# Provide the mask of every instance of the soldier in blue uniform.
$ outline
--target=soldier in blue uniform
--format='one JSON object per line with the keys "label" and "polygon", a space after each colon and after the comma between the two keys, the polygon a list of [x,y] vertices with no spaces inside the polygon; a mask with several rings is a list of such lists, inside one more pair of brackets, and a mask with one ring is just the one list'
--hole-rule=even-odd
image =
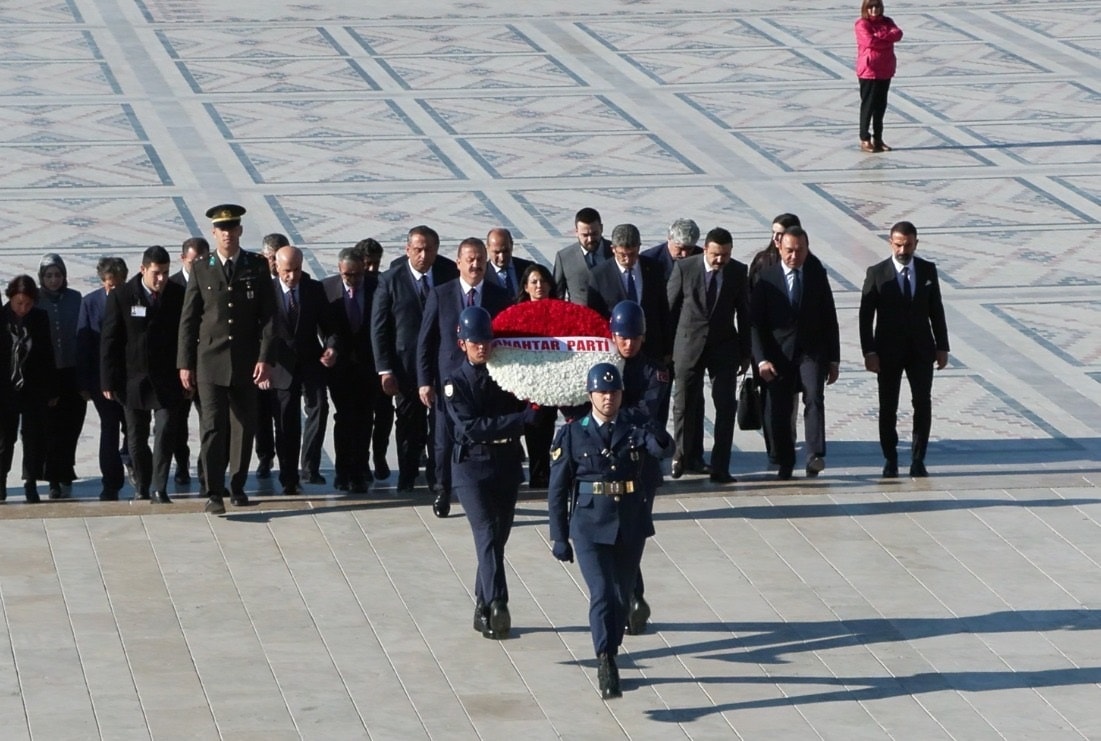
{"label": "soldier in blue uniform", "polygon": [[[634,411],[652,420],[658,429],[666,430],[671,394],[671,374],[653,359],[642,352],[646,331],[645,315],[641,305],[625,299],[613,308],[610,324],[610,331],[618,352],[624,361],[622,375],[624,388],[622,409]],[[644,633],[652,611],[644,597],[644,580],[640,569],[633,591],[628,611],[626,630],[627,635],[638,635]],[[659,460],[650,457],[647,462],[649,476],[661,486],[663,482]],[[649,501],[651,512],[654,499],[650,497]]]}
{"label": "soldier in blue uniform", "polygon": [[586,384],[593,410],[561,428],[553,444],[548,506],[553,555],[561,561],[573,561],[572,539],[590,596],[589,618],[595,652],[599,661],[598,676],[602,699],[621,697],[618,669],[614,661],[625,630],[628,609],[646,539],[654,534],[651,512],[652,500],[659,480],[650,461],[672,456],[675,448],[672,437],[649,418],[623,408],[623,382],[619,370],[610,363],[599,363],[589,370]]}
{"label": "soldier in blue uniform", "polygon": [[467,357],[458,370],[445,379],[443,389],[446,409],[451,421],[454,438],[451,491],[460,499],[473,533],[478,563],[475,587],[476,603],[473,626],[487,639],[507,638],[511,628],[504,558],[504,551],[513,523],[519,487],[523,479],[520,439],[525,425],[535,417],[533,408],[503,390],[490,378],[486,365],[491,349],[492,331],[490,314],[483,307],[471,306],[461,311],[457,332],[459,344]]}

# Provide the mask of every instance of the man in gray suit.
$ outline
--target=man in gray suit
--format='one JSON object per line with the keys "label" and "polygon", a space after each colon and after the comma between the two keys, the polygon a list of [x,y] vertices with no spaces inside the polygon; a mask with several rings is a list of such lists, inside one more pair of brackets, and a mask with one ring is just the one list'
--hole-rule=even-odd
{"label": "man in gray suit", "polygon": [[231,503],[238,507],[249,504],[244,488],[251,459],[257,412],[257,387],[269,389],[272,358],[272,335],[275,300],[269,264],[264,257],[240,249],[242,206],[226,203],[209,209],[205,215],[212,220],[215,251],[207,260],[195,260],[186,292],[180,325],[177,364],[184,391],[198,388],[201,405],[201,458],[208,500],[205,512],[223,515],[227,458],[230,467]]}
{"label": "man in gray suit", "polygon": [[593,208],[583,208],[575,215],[575,230],[578,241],[556,253],[553,271],[557,297],[582,305],[588,305],[589,271],[598,264],[611,258],[611,243],[602,237],[602,224],[600,214]]}
{"label": "man in gray suit", "polygon": [[[675,262],[668,287],[668,300],[675,328],[673,354],[676,377],[673,416],[677,448],[670,474],[677,479],[685,472],[708,473],[714,483],[728,483],[734,480],[728,473],[737,405],[736,390],[737,375],[749,368],[750,356],[747,274],[746,265],[731,258],[732,236],[725,228],[714,228],[706,235],[704,253]],[[710,377],[715,410],[714,439],[710,467],[703,462],[704,373]]]}

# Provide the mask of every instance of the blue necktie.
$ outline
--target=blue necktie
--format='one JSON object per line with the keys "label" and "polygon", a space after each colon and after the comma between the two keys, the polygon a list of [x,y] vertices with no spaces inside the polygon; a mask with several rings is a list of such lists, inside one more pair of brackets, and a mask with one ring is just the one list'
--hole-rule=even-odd
{"label": "blue necktie", "polygon": [[638,294],[633,272],[633,269],[627,271],[627,298],[632,301],[638,303]]}

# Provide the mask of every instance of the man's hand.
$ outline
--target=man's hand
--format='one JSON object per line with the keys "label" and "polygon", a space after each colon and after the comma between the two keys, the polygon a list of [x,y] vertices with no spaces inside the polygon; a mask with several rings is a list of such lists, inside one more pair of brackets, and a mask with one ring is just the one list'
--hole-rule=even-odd
{"label": "man's hand", "polygon": [[948,351],[936,351],[935,357],[936,359],[936,369],[939,370],[943,369],[947,366],[948,360]]}
{"label": "man's hand", "polygon": [[263,390],[267,390],[271,388],[270,375],[270,371],[271,367],[266,363],[261,361],[256,363],[252,377],[254,384]]}
{"label": "man's hand", "polygon": [[107,400],[110,401],[114,400],[114,396],[112,392],[110,391],[106,391],[106,390],[102,392],[102,396]]}
{"label": "man's hand", "polygon": [[331,368],[335,365],[337,357],[335,350],[331,348],[326,348],[320,357],[320,361],[323,366],[327,368]]}
{"label": "man's hand", "polygon": [[779,377],[773,364],[769,361],[764,361],[758,364],[759,375],[764,382],[770,382]]}
{"label": "man's hand", "polygon": [[389,396],[394,397],[399,393],[399,387],[397,379],[395,375],[391,373],[387,373],[380,376],[382,390]]}
{"label": "man's hand", "polygon": [[839,376],[839,363],[831,362],[829,366],[826,384],[831,385],[837,381]]}
{"label": "man's hand", "polygon": [[418,390],[420,399],[423,405],[429,408],[433,408],[435,397],[435,392],[432,386],[421,386]]}
{"label": "man's hand", "polygon": [[878,374],[880,370],[880,363],[878,355],[875,353],[870,353],[865,356],[864,361],[866,370],[873,373]]}
{"label": "man's hand", "polygon": [[567,541],[554,541],[552,548],[552,552],[555,558],[560,561],[573,563],[574,559],[573,550],[571,544]]}
{"label": "man's hand", "polygon": [[195,372],[189,369],[179,369],[179,376],[182,387],[187,392],[193,392],[195,389]]}

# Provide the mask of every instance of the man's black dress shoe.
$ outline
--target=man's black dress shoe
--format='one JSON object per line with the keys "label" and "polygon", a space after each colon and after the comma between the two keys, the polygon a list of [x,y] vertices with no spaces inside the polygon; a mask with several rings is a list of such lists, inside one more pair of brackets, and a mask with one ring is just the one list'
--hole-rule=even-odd
{"label": "man's black dress shoe", "polygon": [[347,491],[349,487],[349,483],[347,479],[343,477],[337,476],[334,480],[334,489],[341,491]]}
{"label": "man's black dress shoe", "polygon": [[215,515],[225,514],[226,510],[224,503],[223,497],[211,495],[204,507],[204,512],[210,514],[217,514]]}
{"label": "man's black dress shoe", "polygon": [[305,478],[306,483],[312,485],[322,485],[326,484],[326,479],[318,472],[309,472]]}
{"label": "man's black dress shoe", "polygon": [[473,619],[473,629],[477,632],[481,633],[489,630],[489,618],[485,603],[479,599],[476,603]]}
{"label": "man's black dress shoe", "polygon": [[376,479],[384,480],[390,477],[391,470],[385,460],[375,460],[374,473]]}
{"label": "man's black dress shoe", "polygon": [[26,502],[31,503],[40,503],[40,497],[35,483],[31,481],[24,482],[24,491]]}
{"label": "man's black dress shoe", "polygon": [[783,481],[787,481],[792,478],[793,470],[793,466],[787,465],[781,465],[777,474],[777,479]]}
{"label": "man's black dress shoe", "polygon": [[171,500],[165,491],[156,491],[152,493],[151,499],[152,503],[165,504],[171,503]]}
{"label": "man's black dress shoe", "polygon": [[50,482],[48,488],[48,499],[55,500],[63,498],[61,487],[59,483]]}
{"label": "man's black dress shoe", "polygon": [[923,478],[928,476],[928,472],[922,461],[916,461],[911,464],[909,472],[910,477],[915,478]]}
{"label": "man's black dress shoe", "polygon": [[396,487],[397,493],[410,493],[413,491],[415,484],[415,479],[408,479],[404,478],[399,475],[398,481]]}
{"label": "man's black dress shoe", "polygon": [[683,461],[679,459],[673,459],[671,466],[671,478],[676,479],[681,478],[684,472],[684,468]]}
{"label": "man's black dress shoe", "polygon": [[111,490],[105,489],[100,492],[99,499],[101,501],[118,501],[119,497],[119,492],[116,490]]}
{"label": "man's black dress shoe", "polygon": [[367,482],[364,478],[354,478],[349,482],[348,491],[351,493],[360,494],[367,493],[369,486]]}
{"label": "man's black dress shoe", "polygon": [[270,478],[273,461],[266,459],[261,459],[257,468],[256,473],[257,479],[266,479]]}
{"label": "man's black dress shoe", "polygon": [[289,483],[283,486],[282,494],[288,496],[299,496],[303,494],[300,484],[296,483]]}
{"label": "man's black dress shoe", "polygon": [[898,477],[898,466],[896,461],[887,460],[884,464],[882,472],[882,478],[889,479],[893,479]]}
{"label": "man's black dress shoe", "polygon": [[451,504],[451,496],[449,492],[445,490],[440,490],[435,499],[433,505],[433,512],[437,518],[447,518],[450,512]]}
{"label": "man's black dress shoe", "polygon": [[179,485],[187,485],[191,483],[191,478],[189,472],[183,468],[178,468],[174,476],[175,483]]}
{"label": "man's black dress shoe", "polygon": [[603,700],[618,698],[622,697],[618,669],[615,661],[615,657],[605,654],[601,654],[598,658],[598,681],[601,697]]}
{"label": "man's black dress shoe", "polygon": [[711,482],[721,484],[727,484],[736,482],[736,478],[726,473],[712,472],[709,477]]}
{"label": "man's black dress shoe", "polygon": [[709,474],[713,472],[710,466],[701,460],[685,464],[685,470],[691,473],[698,474]]}
{"label": "man's black dress shoe", "polygon": [[241,507],[248,506],[250,502],[246,493],[242,490],[234,490],[231,494],[230,501],[233,506]]}
{"label": "man's black dress shoe", "polygon": [[642,596],[637,596],[631,600],[626,629],[627,635],[640,635],[645,633],[647,622],[651,614],[650,608],[648,604]]}
{"label": "man's black dress shoe", "polygon": [[511,617],[506,603],[502,600],[493,600],[490,604],[488,611],[489,631],[489,636],[483,631],[483,637],[498,639],[506,638],[509,634],[511,629]]}
{"label": "man's black dress shoe", "polygon": [[134,500],[139,501],[143,500],[146,501],[150,499],[150,494],[146,491],[137,491],[134,495]]}
{"label": "man's black dress shoe", "polygon": [[820,472],[825,469],[825,461],[823,457],[819,455],[813,455],[808,461],[806,465],[806,474],[808,478],[814,478],[818,476]]}

